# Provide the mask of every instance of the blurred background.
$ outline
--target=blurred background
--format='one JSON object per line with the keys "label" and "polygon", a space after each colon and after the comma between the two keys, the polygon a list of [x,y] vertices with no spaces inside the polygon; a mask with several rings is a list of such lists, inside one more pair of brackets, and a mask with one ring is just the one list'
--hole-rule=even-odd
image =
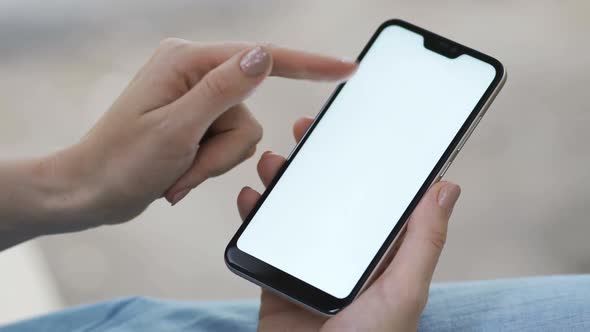
{"label": "blurred background", "polygon": [[[590,48],[587,37],[590,30],[590,2],[585,0],[415,1],[372,0],[354,1],[200,0],[134,1],[130,0],[68,1],[0,0],[0,157],[4,159],[43,154],[73,143],[93,125],[163,38],[171,36],[200,41],[243,40],[268,42],[345,57],[355,57],[378,25],[387,18],[402,18],[490,54],[503,61],[509,72],[508,83],[445,177],[461,184],[464,192],[452,220],[448,244],[437,270],[436,281],[501,278],[531,275],[590,272],[590,243],[588,239],[590,141]],[[316,114],[334,85],[270,79],[248,102],[265,129],[265,136],[255,157],[222,177],[206,182],[174,209],[163,201],[156,203],[132,223],[75,234],[42,238],[0,254],[0,323],[69,306],[128,295],[143,295],[183,299],[226,299],[256,297],[259,289],[228,272],[222,260],[223,249],[240,222],[235,205],[236,194],[244,184],[262,189],[255,172],[255,162],[265,149],[287,154],[293,146],[290,126],[299,116]]]}

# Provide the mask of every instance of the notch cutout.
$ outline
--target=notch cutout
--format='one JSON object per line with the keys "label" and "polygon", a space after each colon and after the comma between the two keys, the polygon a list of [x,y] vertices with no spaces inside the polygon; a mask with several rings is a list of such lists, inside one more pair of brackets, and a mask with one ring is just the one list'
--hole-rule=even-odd
{"label": "notch cutout", "polygon": [[449,40],[436,36],[424,36],[424,47],[431,51],[439,54],[451,59],[454,59],[464,53],[461,46]]}

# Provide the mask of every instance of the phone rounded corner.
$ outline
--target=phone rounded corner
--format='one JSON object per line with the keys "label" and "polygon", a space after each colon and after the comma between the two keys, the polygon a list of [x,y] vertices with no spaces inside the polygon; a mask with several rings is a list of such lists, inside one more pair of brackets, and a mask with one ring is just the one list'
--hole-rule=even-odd
{"label": "phone rounded corner", "polygon": [[489,64],[493,66],[495,70],[496,74],[496,79],[499,83],[503,84],[506,81],[507,77],[507,70],[504,64],[496,58],[495,57],[487,56],[488,58],[487,60]]}
{"label": "phone rounded corner", "polygon": [[339,300],[343,301],[337,305],[329,306],[330,307],[325,307],[311,303],[301,303],[310,310],[326,318],[331,318],[338,314],[352,304],[357,297],[360,293],[352,293],[348,296]]}
{"label": "phone rounded corner", "polygon": [[381,24],[381,27],[384,27],[394,25],[402,26],[410,24],[408,22],[403,20],[404,19],[396,18],[391,18],[386,20]]}
{"label": "phone rounded corner", "polygon": [[387,28],[392,26],[405,27],[405,28],[412,27],[411,23],[399,18],[391,18],[382,22],[379,26],[376,31],[376,34],[378,34]]}
{"label": "phone rounded corner", "polygon": [[224,261],[226,266],[231,270],[235,270],[236,264],[235,258],[236,256],[237,251],[239,250],[232,240],[226,247],[224,251]]}

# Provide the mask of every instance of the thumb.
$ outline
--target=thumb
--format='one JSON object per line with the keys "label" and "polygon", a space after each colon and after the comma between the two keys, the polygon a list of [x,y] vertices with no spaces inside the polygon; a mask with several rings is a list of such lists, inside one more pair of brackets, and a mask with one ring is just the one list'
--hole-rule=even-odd
{"label": "thumb", "polygon": [[225,111],[241,102],[250,95],[253,91],[270,73],[272,66],[272,55],[264,48],[258,45],[257,47],[240,52],[206,74],[201,81],[171,106],[184,120],[193,122],[197,121],[206,128]]}
{"label": "thumb", "polygon": [[448,182],[439,182],[430,188],[413,212],[408,222],[406,235],[400,248],[393,260],[392,265],[388,268],[395,270],[395,274],[405,274],[408,280],[416,282],[418,288],[423,287],[427,290],[431,280],[440,255],[445,244],[449,219],[455,204],[460,195],[461,191],[458,185]]}
{"label": "thumb", "polygon": [[346,309],[352,316],[358,316],[370,309],[371,315],[360,323],[369,326],[376,326],[389,327],[402,325],[411,326],[415,331],[415,324],[427,301],[429,286],[437,263],[446,239],[448,221],[455,203],[460,195],[460,189],[457,185],[446,182],[439,182],[430,188],[410,217],[404,239],[392,262],[385,271],[351,306]]}

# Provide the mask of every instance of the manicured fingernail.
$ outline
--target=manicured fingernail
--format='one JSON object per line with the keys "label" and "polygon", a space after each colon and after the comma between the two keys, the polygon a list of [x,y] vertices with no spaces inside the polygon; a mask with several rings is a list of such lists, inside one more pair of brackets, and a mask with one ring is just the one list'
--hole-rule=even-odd
{"label": "manicured fingernail", "polygon": [[175,205],[181,200],[190,192],[190,188],[187,188],[175,194],[172,199],[171,204],[173,206]]}
{"label": "manicured fingernail", "polygon": [[264,156],[272,153],[272,151],[268,150],[269,151],[266,151],[261,155]]}
{"label": "manicured fingernail", "polygon": [[240,66],[244,73],[248,76],[255,77],[261,75],[267,71],[271,61],[271,57],[269,53],[261,47],[257,45],[257,47],[248,52],[246,55],[244,55],[240,62]]}
{"label": "manicured fingernail", "polygon": [[438,197],[438,202],[439,206],[447,210],[451,210],[460,196],[461,190],[459,186],[454,184],[449,183],[444,186],[439,192]]}

